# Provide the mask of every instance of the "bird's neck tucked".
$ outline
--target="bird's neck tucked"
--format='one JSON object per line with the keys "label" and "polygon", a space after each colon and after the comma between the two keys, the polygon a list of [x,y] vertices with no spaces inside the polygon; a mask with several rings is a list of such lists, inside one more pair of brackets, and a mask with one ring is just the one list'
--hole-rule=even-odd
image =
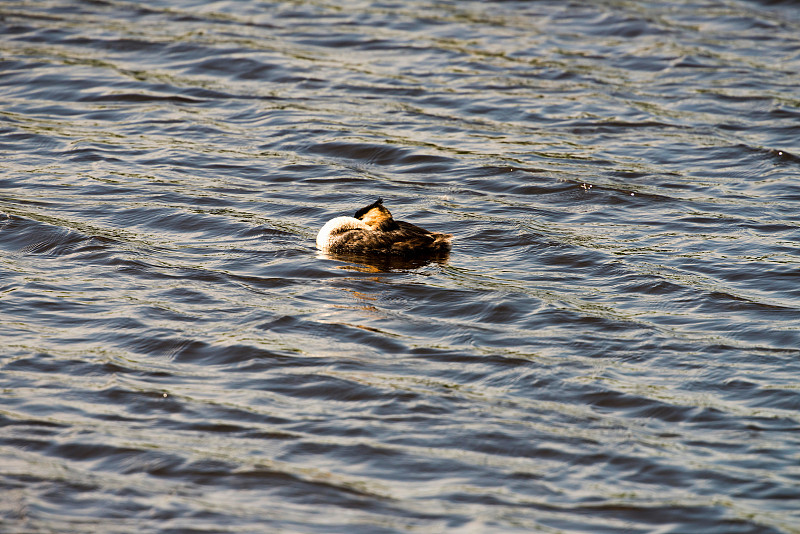
{"label": "bird's neck tucked", "polygon": [[378,205],[370,209],[359,218],[373,230],[382,230],[393,229],[397,226],[393,219],[389,210],[380,205]]}

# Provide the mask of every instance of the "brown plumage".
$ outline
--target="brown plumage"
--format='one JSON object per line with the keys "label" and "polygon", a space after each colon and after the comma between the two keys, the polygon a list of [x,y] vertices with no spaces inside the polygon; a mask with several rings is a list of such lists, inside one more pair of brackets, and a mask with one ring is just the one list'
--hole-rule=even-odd
{"label": "brown plumage", "polygon": [[449,251],[452,235],[432,232],[407,222],[394,220],[388,209],[383,206],[383,199],[379,198],[376,202],[357,211],[354,217],[337,217],[328,222],[320,231],[317,237],[317,246],[322,250],[333,252],[343,252],[397,255],[402,257],[443,254]]}

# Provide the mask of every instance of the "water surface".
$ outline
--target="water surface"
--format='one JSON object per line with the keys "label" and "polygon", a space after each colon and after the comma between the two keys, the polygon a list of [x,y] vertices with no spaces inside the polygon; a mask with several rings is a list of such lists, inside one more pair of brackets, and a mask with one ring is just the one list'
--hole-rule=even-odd
{"label": "water surface", "polygon": [[[10,1],[0,6],[0,479],[2,532],[341,532],[798,533],[800,492],[800,11],[794,2],[697,1],[509,2],[257,2]],[[397,218],[456,236],[447,261],[411,262],[325,256],[314,249],[315,232],[330,218],[351,213],[381,196]]]}

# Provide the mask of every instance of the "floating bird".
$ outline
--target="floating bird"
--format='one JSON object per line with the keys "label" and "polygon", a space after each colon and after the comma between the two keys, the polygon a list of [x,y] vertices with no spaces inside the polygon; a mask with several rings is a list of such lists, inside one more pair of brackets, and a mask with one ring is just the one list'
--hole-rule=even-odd
{"label": "floating bird", "polygon": [[317,235],[316,244],[320,250],[333,253],[350,253],[403,256],[407,257],[440,255],[445,254],[450,250],[452,235],[428,231],[413,224],[402,221],[395,221],[387,208],[383,206],[383,199],[379,198],[376,202],[357,211],[353,217],[343,216],[333,218],[325,224]]}

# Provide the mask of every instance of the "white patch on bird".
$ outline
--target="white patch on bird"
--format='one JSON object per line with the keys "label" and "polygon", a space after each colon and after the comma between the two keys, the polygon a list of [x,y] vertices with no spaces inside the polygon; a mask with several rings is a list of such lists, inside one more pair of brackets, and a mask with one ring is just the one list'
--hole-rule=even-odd
{"label": "white patch on bird", "polygon": [[353,217],[347,216],[339,216],[328,221],[320,230],[316,239],[316,244],[317,248],[323,251],[329,249],[336,235],[345,231],[355,229],[372,230],[369,226],[362,221]]}

